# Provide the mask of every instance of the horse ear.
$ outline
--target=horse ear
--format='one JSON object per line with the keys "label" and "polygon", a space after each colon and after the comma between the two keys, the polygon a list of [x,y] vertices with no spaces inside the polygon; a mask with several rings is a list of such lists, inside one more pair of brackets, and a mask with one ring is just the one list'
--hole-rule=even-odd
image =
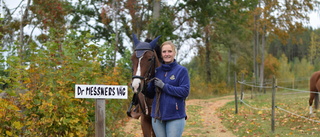
{"label": "horse ear", "polygon": [[140,42],[137,38],[135,34],[134,33],[132,34],[134,43],[134,47],[136,47],[139,42],[140,44]]}
{"label": "horse ear", "polygon": [[150,44],[153,50],[154,48],[155,50],[155,48],[157,44],[156,44],[158,40],[161,36],[162,35],[159,36],[150,42]]}

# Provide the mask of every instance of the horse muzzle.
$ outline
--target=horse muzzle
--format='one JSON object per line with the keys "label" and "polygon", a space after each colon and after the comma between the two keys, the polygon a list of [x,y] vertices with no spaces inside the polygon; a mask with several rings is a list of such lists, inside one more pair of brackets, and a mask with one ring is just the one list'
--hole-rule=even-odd
{"label": "horse muzzle", "polygon": [[131,85],[132,88],[134,93],[138,93],[142,91],[144,89],[142,88],[144,83],[143,84],[143,80],[139,78],[135,78],[133,77]]}

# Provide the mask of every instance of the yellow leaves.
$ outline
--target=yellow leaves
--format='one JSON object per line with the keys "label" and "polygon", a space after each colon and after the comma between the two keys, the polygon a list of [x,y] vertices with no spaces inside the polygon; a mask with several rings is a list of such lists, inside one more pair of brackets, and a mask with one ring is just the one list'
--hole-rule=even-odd
{"label": "yellow leaves", "polygon": [[266,77],[271,78],[272,78],[273,75],[276,75],[278,70],[280,66],[280,63],[277,58],[274,57],[270,54],[268,54],[264,62],[265,67],[265,71],[264,72]]}
{"label": "yellow leaves", "polygon": [[24,123],[18,122],[23,119],[23,115],[20,111],[19,107],[15,105],[15,100],[14,100],[11,98],[8,99],[4,99],[0,98],[0,136],[17,136],[19,132],[22,128],[24,125],[22,124]]}
{"label": "yellow leaves", "polygon": [[248,134],[252,132],[252,130],[248,129],[246,129],[246,133]]}
{"label": "yellow leaves", "polygon": [[55,81],[59,84],[60,84],[60,86],[64,85],[66,83],[63,81],[59,80]]}
{"label": "yellow leaves", "polygon": [[20,122],[16,121],[13,123],[13,127],[16,129],[21,129],[23,126]]}
{"label": "yellow leaves", "polygon": [[11,136],[13,135],[13,133],[9,131],[6,131],[6,135]]}
{"label": "yellow leaves", "polygon": [[19,94],[21,99],[20,103],[23,105],[25,104],[29,104],[31,102],[28,102],[32,100],[32,97],[30,93],[25,93],[23,94],[21,93]]}
{"label": "yellow leaves", "polygon": [[48,92],[49,97],[50,96],[53,96],[53,93],[52,92]]}
{"label": "yellow leaves", "polygon": [[73,118],[75,119],[71,119],[70,122],[71,123],[75,124],[79,122],[80,120],[77,118]]}
{"label": "yellow leaves", "polygon": [[71,136],[69,137],[74,137],[74,133],[71,133],[67,135]]}
{"label": "yellow leaves", "polygon": [[30,109],[34,106],[30,104],[26,104],[26,108],[29,109]]}
{"label": "yellow leaves", "polygon": [[43,101],[41,105],[40,104],[39,109],[49,111],[50,112],[53,108],[53,106],[51,102],[49,102]]}
{"label": "yellow leaves", "polygon": [[13,102],[0,98],[0,119],[3,118],[7,117],[8,115],[8,113],[13,113],[19,110],[19,109],[15,104],[14,106],[14,102]]}

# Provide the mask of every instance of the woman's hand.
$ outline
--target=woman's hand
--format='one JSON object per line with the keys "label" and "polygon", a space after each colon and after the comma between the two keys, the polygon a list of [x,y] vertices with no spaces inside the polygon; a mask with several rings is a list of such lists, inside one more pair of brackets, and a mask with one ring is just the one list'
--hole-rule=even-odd
{"label": "woman's hand", "polygon": [[160,88],[162,89],[164,87],[164,83],[161,79],[157,78],[155,78],[155,85]]}

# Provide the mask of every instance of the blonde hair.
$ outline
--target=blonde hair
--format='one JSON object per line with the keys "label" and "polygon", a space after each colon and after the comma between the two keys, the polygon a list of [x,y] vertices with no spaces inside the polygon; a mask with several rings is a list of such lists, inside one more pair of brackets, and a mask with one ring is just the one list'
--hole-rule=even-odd
{"label": "blonde hair", "polygon": [[162,47],[165,45],[170,45],[172,48],[175,54],[176,52],[176,46],[170,41],[165,41],[165,43],[164,41],[160,47],[162,51]]}

